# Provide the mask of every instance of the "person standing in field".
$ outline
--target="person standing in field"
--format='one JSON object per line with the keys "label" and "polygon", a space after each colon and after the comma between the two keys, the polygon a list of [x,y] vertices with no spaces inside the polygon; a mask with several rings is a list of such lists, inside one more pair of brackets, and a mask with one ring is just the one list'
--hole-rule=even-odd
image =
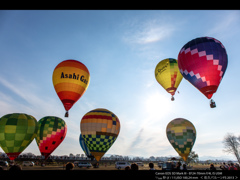
{"label": "person standing in field", "polygon": [[230,162],[230,168],[229,166],[228,170],[237,170],[237,169],[232,162],[231,164]]}
{"label": "person standing in field", "polygon": [[216,169],[213,164],[213,162],[210,166],[210,170],[215,171]]}
{"label": "person standing in field", "polygon": [[148,170],[155,170],[154,167],[154,165],[151,161],[149,164],[150,169]]}

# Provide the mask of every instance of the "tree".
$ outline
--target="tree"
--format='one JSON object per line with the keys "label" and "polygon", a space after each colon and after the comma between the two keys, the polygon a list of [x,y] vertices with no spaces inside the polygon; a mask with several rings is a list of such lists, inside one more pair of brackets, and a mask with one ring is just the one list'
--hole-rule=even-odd
{"label": "tree", "polygon": [[199,161],[199,157],[198,154],[195,153],[195,151],[191,151],[188,157],[187,162],[188,163],[194,162],[195,163]]}
{"label": "tree", "polygon": [[[195,163],[199,161],[199,157],[198,154],[195,153],[195,151],[191,151],[189,155],[188,156],[187,163],[186,161],[187,164],[191,163]],[[184,159],[180,158],[181,161],[184,161],[182,160]]]}
{"label": "tree", "polygon": [[240,163],[240,158],[239,154],[240,148],[240,136],[238,137],[237,137],[234,135],[230,133],[228,133],[224,138],[223,142],[224,146],[224,150],[223,151],[227,153],[232,154],[236,157],[239,163]]}

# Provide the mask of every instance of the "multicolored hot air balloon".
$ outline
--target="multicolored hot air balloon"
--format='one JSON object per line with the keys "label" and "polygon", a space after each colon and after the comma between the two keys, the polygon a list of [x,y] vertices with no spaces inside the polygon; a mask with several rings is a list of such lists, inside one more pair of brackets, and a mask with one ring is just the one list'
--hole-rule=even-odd
{"label": "multicolored hot air balloon", "polygon": [[78,100],[84,93],[87,89],[90,81],[90,75],[88,70],[86,66],[82,63],[78,61],[74,60],[65,60],[58,64],[54,70],[53,73],[52,79],[55,90],[59,98],[62,102],[66,111],[65,117],[68,117],[68,112],[71,108]]}
{"label": "multicolored hot air balloon", "polygon": [[65,122],[65,121],[60,118],[53,116],[48,116],[41,118],[38,122],[38,127],[39,127],[36,138],[35,138],[40,151],[43,156],[45,156],[45,159],[47,159],[52,152],[59,146],[64,139],[66,135],[67,131],[67,126]]}
{"label": "multicolored hot air balloon", "polygon": [[93,157],[90,152],[81,134],[80,134],[79,138],[79,142],[82,149],[88,158],[93,158]]}
{"label": "multicolored hot air balloon", "polygon": [[180,71],[185,79],[187,80],[201,92],[209,99],[211,98],[213,94],[217,91],[219,85],[225,73],[228,63],[228,59],[226,50],[223,45],[219,40],[209,37],[201,37],[192,40],[183,46],[179,53],[178,58],[178,64]]}
{"label": "multicolored hot air balloon", "polygon": [[12,113],[14,114],[9,114],[5,115],[0,118],[0,145],[3,150],[8,156],[11,160],[13,160],[18,157],[18,156],[32,141],[36,136],[37,135],[38,127],[36,119],[33,116],[21,113]]}
{"label": "multicolored hot air balloon", "polygon": [[166,91],[172,95],[172,99],[170,100],[174,100],[174,95],[183,77],[180,72],[178,68],[178,64],[177,60],[172,58],[168,58],[163,60],[158,63],[155,69],[155,77],[157,81]]}
{"label": "multicolored hot air balloon", "polygon": [[82,136],[89,150],[98,162],[104,154],[105,154],[115,141],[117,138],[120,131],[120,122],[118,118],[115,114],[108,110],[99,108],[100,109],[95,109],[85,114],[81,120],[80,124],[80,128]]}
{"label": "multicolored hot air balloon", "polygon": [[189,154],[191,151],[196,139],[196,130],[193,124],[189,121],[183,118],[177,118],[173,120],[167,125],[166,132],[166,134],[169,141],[173,147],[177,152],[183,159],[186,163]]}

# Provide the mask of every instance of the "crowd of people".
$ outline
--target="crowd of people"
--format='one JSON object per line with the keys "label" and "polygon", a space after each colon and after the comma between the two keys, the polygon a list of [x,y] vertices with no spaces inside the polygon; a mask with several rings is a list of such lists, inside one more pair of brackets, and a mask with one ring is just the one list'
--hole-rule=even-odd
{"label": "crowd of people", "polygon": [[[125,170],[139,170],[139,168],[137,164],[136,163],[132,163],[131,166],[127,166],[126,165]],[[69,161],[66,165],[66,170],[72,170],[74,168],[74,164],[70,162]],[[148,170],[155,170],[154,165],[153,163],[149,163],[149,167],[150,169]]]}
{"label": "crowd of people", "polygon": [[[219,168],[222,170],[240,170],[240,167],[238,163],[232,163],[226,164],[224,161],[223,163]],[[172,167],[172,171],[177,170],[175,171],[179,171],[181,170],[186,171],[187,169],[187,168],[186,164],[183,164],[182,166],[181,162],[177,162],[176,166],[174,166]],[[132,163],[131,166],[132,167],[128,166],[124,169],[126,170],[138,170],[138,165],[134,163]],[[153,162],[149,163],[149,170],[157,170],[154,168],[154,164],[152,163]],[[213,171],[217,170],[214,166],[213,162],[211,165],[210,163],[210,168],[206,170],[210,170]]]}
{"label": "crowd of people", "polygon": [[[179,161],[176,165],[176,167],[173,163],[172,165],[172,169],[170,169],[174,171],[174,170],[178,171],[183,170],[187,170],[187,168],[186,164],[184,164],[182,165]],[[125,170],[138,170],[138,165],[136,163],[132,163],[130,168],[130,166],[125,167]],[[154,167],[154,163],[150,162],[149,165],[149,170],[156,170]]]}
{"label": "crowd of people", "polygon": [[240,167],[238,163],[234,163],[236,164],[232,163],[226,164],[224,161],[223,163],[220,167],[220,169],[225,170],[240,170]]}
{"label": "crowd of people", "polygon": [[[14,165],[9,168],[10,173],[11,172],[17,172],[22,170],[21,166],[17,164]],[[4,170],[0,165],[0,171]]]}
{"label": "crowd of people", "polygon": [[[219,168],[222,170],[240,170],[240,167],[238,163],[234,163],[236,164],[232,163],[227,164],[224,162],[223,161],[222,166],[221,164]],[[213,171],[217,170],[213,163],[211,163],[210,166],[211,167],[208,169]]]}
{"label": "crowd of people", "polygon": [[[240,170],[240,167],[238,163],[232,163],[226,164],[224,161],[222,164],[219,168],[222,170]],[[187,170],[187,168],[186,164],[184,164],[182,165],[179,161],[173,168],[172,170],[180,171],[181,170]],[[139,170],[139,168],[137,164],[136,163],[132,163],[131,166],[127,166],[126,165],[125,170]],[[21,171],[22,169],[20,165],[12,165],[9,170],[14,172],[17,171]],[[65,167],[66,167],[66,170],[73,170],[74,166],[74,164],[70,162],[68,162]],[[154,167],[154,163],[150,162],[149,165],[149,170],[157,170]],[[217,170],[213,163],[211,165],[210,163],[210,168],[205,170],[209,170],[213,171]],[[3,170],[2,166],[0,169],[1,170]]]}

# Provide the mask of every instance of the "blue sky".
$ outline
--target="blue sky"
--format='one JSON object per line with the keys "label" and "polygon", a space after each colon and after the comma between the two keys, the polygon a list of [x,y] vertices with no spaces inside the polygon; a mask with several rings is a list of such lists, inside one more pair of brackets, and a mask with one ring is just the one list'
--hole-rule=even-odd
{"label": "blue sky", "polygon": [[[201,156],[232,157],[223,152],[222,140],[228,132],[238,136],[240,123],[238,110],[239,98],[238,58],[239,54],[240,11],[206,10],[199,11],[167,10],[74,10],[67,11],[57,10],[30,10],[26,11],[2,10],[0,14],[0,60],[1,64],[0,77],[0,116],[11,113],[25,113],[33,115],[37,120],[45,116],[57,116],[65,120],[69,129],[65,139],[59,147],[54,151],[53,155],[77,154],[82,153],[78,140],[80,132],[80,120],[89,111],[96,108],[104,108],[108,109],[117,115],[121,123],[121,129],[118,139],[107,153],[112,154],[141,156],[145,157],[154,156],[178,156],[168,141],[166,135],[166,126],[171,120],[180,117],[190,120],[195,126],[197,131],[197,137],[193,150]],[[228,52],[228,67],[217,92],[213,96],[218,108],[210,109],[209,100],[187,81],[184,78],[178,88],[180,93],[176,94],[174,103],[170,100],[170,96],[155,80],[154,71],[158,62],[166,58],[177,58],[179,52],[183,45],[194,38],[204,36],[214,37],[222,42]],[[52,85],[52,73],[57,64],[66,59],[77,59],[86,65],[90,72],[91,79],[88,89],[78,102],[71,108],[69,118],[64,117],[65,111]],[[24,152],[40,153],[34,140]]]}

